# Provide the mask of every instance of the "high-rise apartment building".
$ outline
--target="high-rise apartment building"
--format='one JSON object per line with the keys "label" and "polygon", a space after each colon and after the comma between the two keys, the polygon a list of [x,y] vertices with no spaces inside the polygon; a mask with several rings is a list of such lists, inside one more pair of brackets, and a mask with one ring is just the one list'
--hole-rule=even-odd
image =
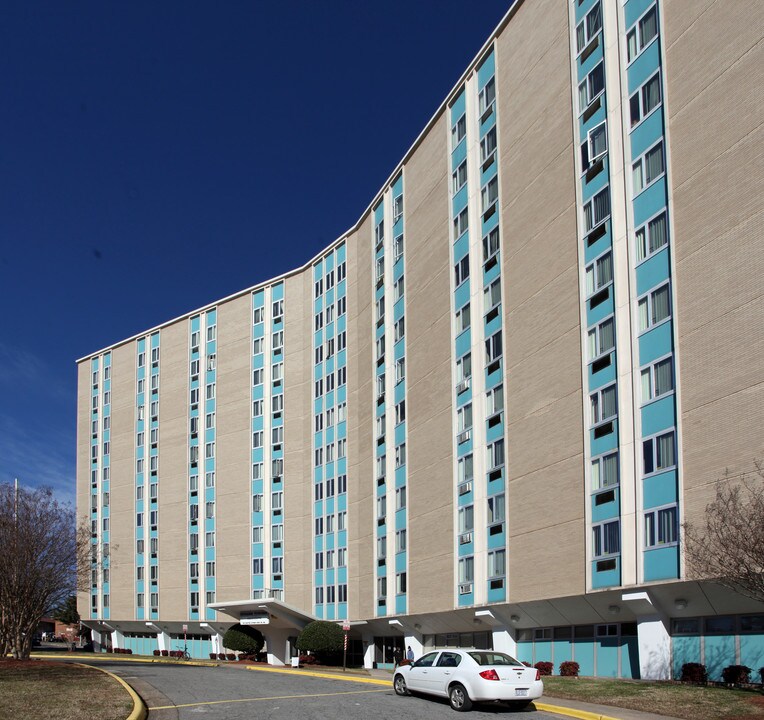
{"label": "high-rise apartment building", "polygon": [[585,675],[665,678],[689,660],[706,662],[713,677],[727,664],[764,665],[764,607],[712,584],[686,579],[680,528],[683,521],[700,522],[721,472],[741,473],[764,454],[764,321],[762,219],[762,35],[764,4],[751,0],[684,3],[677,0],[517,0],[355,226],[305,265],[79,360],[77,506],[92,526],[92,589],[80,597],[80,612],[100,642],[147,651],[188,646],[196,656],[219,650],[223,630],[238,620],[259,624],[272,662],[285,662],[290,641],[311,618],[350,621],[354,659],[385,666],[396,647],[493,646],[531,662],[576,660]]}

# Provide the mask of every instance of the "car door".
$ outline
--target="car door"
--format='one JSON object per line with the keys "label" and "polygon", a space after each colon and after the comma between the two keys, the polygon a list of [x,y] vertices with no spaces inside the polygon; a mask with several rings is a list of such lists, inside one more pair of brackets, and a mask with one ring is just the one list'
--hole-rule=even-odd
{"label": "car door", "polygon": [[452,679],[453,675],[462,661],[462,656],[456,652],[443,651],[440,655],[435,665],[429,673],[429,679],[432,684],[432,692],[439,695],[447,696],[448,692],[448,686]]}
{"label": "car door", "polygon": [[431,676],[438,652],[432,652],[425,655],[411,665],[407,678],[407,684],[410,690],[425,692],[432,692],[431,687],[432,687]]}

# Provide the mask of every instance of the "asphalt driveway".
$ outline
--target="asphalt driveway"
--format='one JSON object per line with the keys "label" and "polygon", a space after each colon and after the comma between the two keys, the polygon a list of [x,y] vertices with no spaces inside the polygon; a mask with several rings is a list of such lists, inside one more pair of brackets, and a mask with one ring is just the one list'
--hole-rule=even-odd
{"label": "asphalt driveway", "polygon": [[[149,708],[149,720],[251,720],[255,718],[273,720],[309,720],[374,718],[381,720],[399,720],[402,716],[421,719],[458,717],[446,701],[425,696],[411,697],[397,697],[390,686],[281,673],[249,671],[239,667],[198,667],[153,663],[110,662],[99,662],[98,666],[120,675],[140,693]],[[512,717],[531,716],[540,720],[560,717],[529,708],[521,712],[498,705],[477,705],[466,717],[475,719],[500,716]]]}

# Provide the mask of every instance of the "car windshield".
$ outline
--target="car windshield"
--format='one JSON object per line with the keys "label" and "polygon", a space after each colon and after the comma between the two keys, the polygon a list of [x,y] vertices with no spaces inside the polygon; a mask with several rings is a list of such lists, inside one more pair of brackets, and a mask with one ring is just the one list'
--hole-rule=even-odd
{"label": "car windshield", "polygon": [[523,665],[519,661],[508,655],[499,652],[495,652],[475,651],[468,654],[481,666],[502,665]]}

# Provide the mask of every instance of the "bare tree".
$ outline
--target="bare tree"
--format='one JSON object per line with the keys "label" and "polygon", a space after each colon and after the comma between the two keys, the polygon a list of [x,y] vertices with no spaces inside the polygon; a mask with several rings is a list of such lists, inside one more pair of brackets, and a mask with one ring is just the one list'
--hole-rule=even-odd
{"label": "bare tree", "polygon": [[90,535],[86,527],[76,528],[75,512],[69,504],[59,503],[48,488],[29,490],[15,488],[9,484],[0,484],[0,606],[0,656],[4,657],[10,651],[17,660],[27,658],[31,652],[32,638],[42,617],[56,607],[62,605],[71,594],[77,590],[77,577],[86,580],[87,574],[81,571],[90,566]]}
{"label": "bare tree", "polygon": [[757,601],[764,602],[764,481],[764,465],[759,461],[754,460],[754,470],[732,478],[727,471],[717,483],[715,500],[707,505],[705,523],[700,525],[689,523],[684,524],[685,554],[689,575],[695,579],[709,579]]}

